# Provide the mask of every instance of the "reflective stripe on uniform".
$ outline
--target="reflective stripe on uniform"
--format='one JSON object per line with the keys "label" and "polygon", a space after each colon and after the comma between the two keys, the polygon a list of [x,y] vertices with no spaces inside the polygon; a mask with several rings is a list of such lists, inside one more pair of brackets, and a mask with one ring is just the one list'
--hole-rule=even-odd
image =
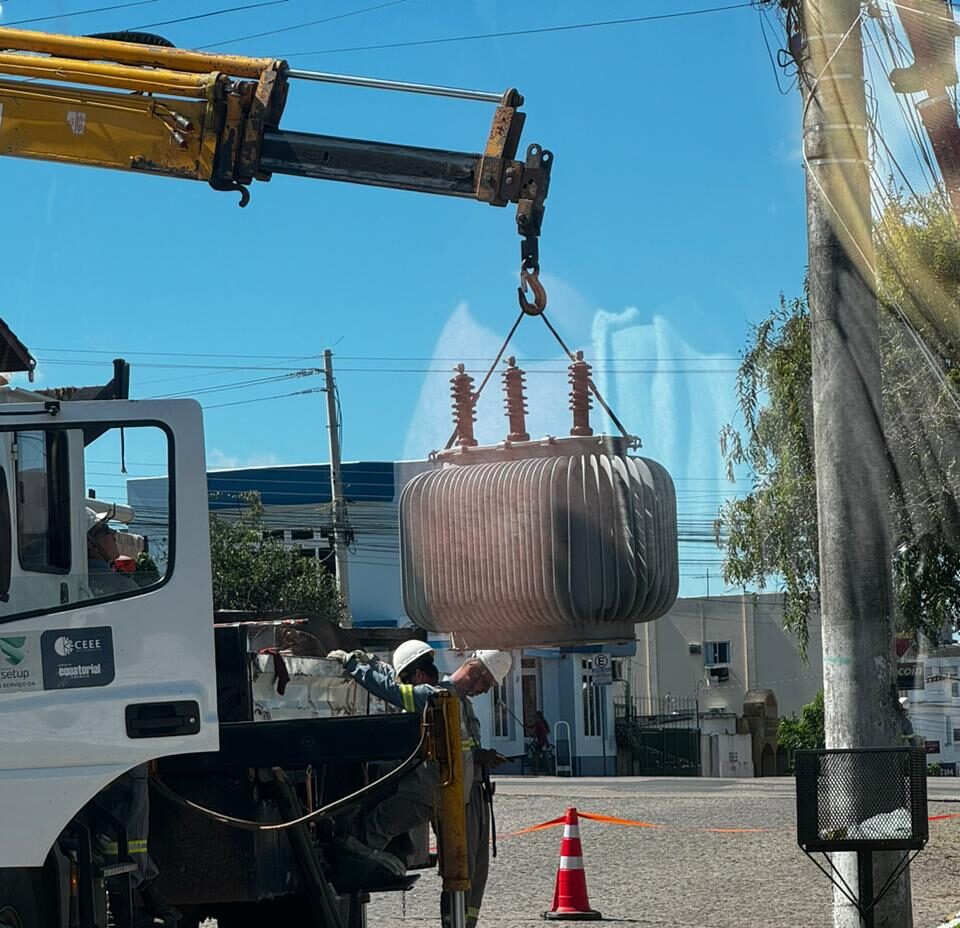
{"label": "reflective stripe on uniform", "polygon": [[400,691],[403,707],[406,711],[412,713],[416,711],[414,699],[414,687],[410,684],[400,684]]}
{"label": "reflective stripe on uniform", "polygon": [[478,742],[474,738],[462,739],[461,745],[463,750],[470,750],[474,748],[479,746]]}
{"label": "reflective stripe on uniform", "polygon": [[466,916],[469,918],[478,918],[480,911],[479,907],[468,907],[466,910]]}
{"label": "reflective stripe on uniform", "polygon": [[[146,854],[148,849],[147,844],[147,839],[128,840],[128,853],[133,854]],[[117,842],[110,842],[103,846],[103,853],[115,856],[119,854],[119,847]]]}

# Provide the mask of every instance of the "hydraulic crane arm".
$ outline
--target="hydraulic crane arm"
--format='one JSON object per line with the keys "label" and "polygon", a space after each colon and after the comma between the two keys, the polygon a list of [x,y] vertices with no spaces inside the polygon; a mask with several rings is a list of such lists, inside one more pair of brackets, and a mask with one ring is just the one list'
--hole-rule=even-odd
{"label": "hydraulic crane arm", "polygon": [[[530,145],[523,160],[516,157],[525,115],[519,109],[524,100],[515,89],[500,95],[293,70],[283,60],[212,54],[111,39],[67,36],[0,28],[0,154],[205,181],[218,190],[236,190],[246,206],[250,184],[281,174],[340,181],[472,199],[498,207],[516,203],[524,270],[533,275],[538,270],[537,247],[553,155],[537,145]],[[316,80],[479,100],[498,104],[483,152],[468,153],[287,131],[279,126],[292,80]]]}

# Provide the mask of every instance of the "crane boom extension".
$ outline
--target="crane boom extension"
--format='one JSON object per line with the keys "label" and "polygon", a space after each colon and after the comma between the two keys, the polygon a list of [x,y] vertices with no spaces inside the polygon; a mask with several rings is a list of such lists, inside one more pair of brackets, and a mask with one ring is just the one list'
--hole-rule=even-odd
{"label": "crane boom extension", "polygon": [[[207,182],[217,190],[237,190],[246,206],[251,183],[279,174],[340,181],[472,199],[498,206],[516,203],[518,232],[524,237],[524,268],[537,272],[537,248],[552,163],[552,153],[532,144],[523,161],[516,158],[525,115],[519,108],[524,100],[516,90],[505,91],[497,106],[483,152],[475,154],[290,131],[279,128],[291,81],[297,78],[284,60],[204,53],[108,39],[67,36],[0,28],[0,155],[148,173]],[[475,94],[473,99],[489,99],[490,94]]]}

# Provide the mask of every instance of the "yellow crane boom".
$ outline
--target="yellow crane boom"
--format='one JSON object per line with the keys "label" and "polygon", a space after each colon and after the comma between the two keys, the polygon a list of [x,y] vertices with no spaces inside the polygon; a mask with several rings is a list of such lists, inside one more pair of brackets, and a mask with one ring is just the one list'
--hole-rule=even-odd
{"label": "yellow crane boom", "polygon": [[[530,145],[522,161],[516,157],[525,115],[519,110],[524,98],[514,89],[495,94],[291,69],[285,60],[196,52],[150,43],[156,37],[132,34],[117,38],[81,37],[0,28],[0,155],[107,168],[203,181],[218,190],[236,190],[246,206],[251,183],[282,174],[402,189],[471,199],[497,206],[516,204],[524,270],[535,275],[538,269],[537,247],[553,156],[539,145]],[[280,125],[292,80],[316,80],[493,102],[497,106],[483,152],[468,153],[284,130]]]}

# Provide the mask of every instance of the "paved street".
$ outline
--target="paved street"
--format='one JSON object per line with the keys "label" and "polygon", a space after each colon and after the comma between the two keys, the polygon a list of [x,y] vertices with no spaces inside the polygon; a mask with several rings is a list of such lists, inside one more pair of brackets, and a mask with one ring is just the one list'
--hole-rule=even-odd
{"label": "paved street", "polygon": [[[583,811],[662,824],[658,829],[580,822],[591,905],[610,919],[659,928],[830,928],[830,884],[795,844],[794,780],[784,778],[751,780],[502,778],[498,781],[496,813],[501,840],[498,859],[493,861],[480,925],[501,928],[539,920],[551,901],[561,833],[559,827],[512,838],[508,833],[561,815],[569,804]],[[912,867],[916,928],[932,928],[960,909],[960,819],[931,823],[931,842]],[[438,885],[435,874],[427,874],[404,901],[399,895],[378,897],[370,912],[370,928],[435,928]],[[960,813],[960,780],[929,780],[930,815]],[[761,832],[717,833],[705,828],[764,828]]]}

